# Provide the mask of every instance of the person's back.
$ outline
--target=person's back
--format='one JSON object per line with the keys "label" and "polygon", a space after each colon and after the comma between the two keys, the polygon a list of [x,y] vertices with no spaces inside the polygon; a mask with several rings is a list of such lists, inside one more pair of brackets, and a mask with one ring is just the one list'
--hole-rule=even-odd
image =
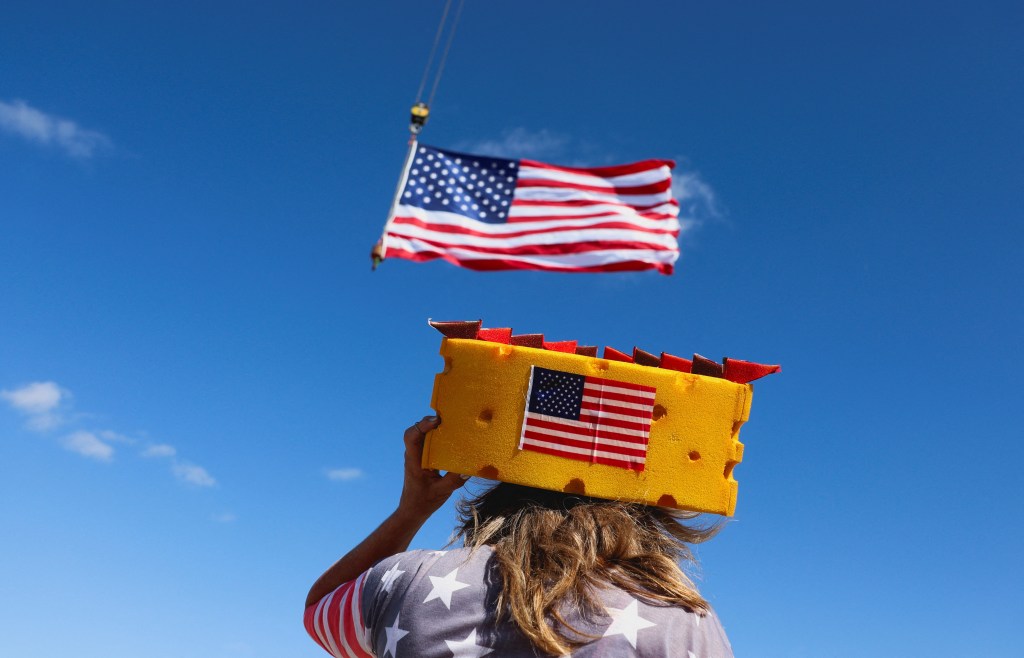
{"label": "person's back", "polygon": [[[459,503],[460,523],[455,534],[466,546],[448,551],[402,551],[423,522],[460,484],[451,477],[418,470],[423,431],[418,422],[406,434],[406,482],[398,512],[323,575],[310,591],[305,618],[307,631],[324,649],[340,658],[502,656],[644,657],[731,657],[732,651],[719,621],[678,564],[693,561],[687,544],[699,542],[714,534],[715,528],[692,528],[677,522],[695,515],[648,506],[601,500],[502,483]],[[408,502],[428,498],[429,505]]]}
{"label": "person's back", "polygon": [[[530,640],[507,615],[497,615],[497,602],[501,588],[501,579],[491,547],[477,549],[461,548],[445,551],[411,551],[387,558],[376,565],[364,579],[361,603],[369,648],[375,656],[431,658],[494,655],[512,658],[534,658],[539,654]],[[654,603],[610,587],[597,592],[600,609],[588,616],[570,608],[562,611],[567,622],[593,639],[571,650],[574,658],[618,657],[669,658],[675,656],[731,656],[728,640],[712,611],[703,616],[680,607]]]}

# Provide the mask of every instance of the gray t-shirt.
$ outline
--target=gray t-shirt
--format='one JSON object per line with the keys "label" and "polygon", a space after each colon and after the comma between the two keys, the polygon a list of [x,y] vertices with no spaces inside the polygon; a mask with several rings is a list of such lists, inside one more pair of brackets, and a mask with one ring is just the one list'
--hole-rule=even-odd
{"label": "gray t-shirt", "polygon": [[[421,658],[537,657],[541,655],[506,615],[497,623],[495,612],[500,579],[491,549],[484,547],[474,552],[466,548],[443,551],[411,551],[386,558],[351,583],[347,583],[306,612],[315,618],[310,633],[326,650],[340,657]],[[617,658],[633,656],[644,658],[730,658],[733,654],[721,624],[713,612],[702,616],[680,608],[637,599],[615,588],[598,592],[603,611],[589,620],[565,610],[568,623],[598,638],[572,651],[572,658]],[[348,597],[341,592],[347,586]]]}

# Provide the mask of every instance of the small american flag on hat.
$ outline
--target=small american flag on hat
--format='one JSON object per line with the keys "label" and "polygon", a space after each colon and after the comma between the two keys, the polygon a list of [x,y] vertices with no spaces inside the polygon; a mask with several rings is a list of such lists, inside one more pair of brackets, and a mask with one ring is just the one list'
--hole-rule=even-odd
{"label": "small american flag on hat", "polygon": [[638,470],[644,470],[656,389],[652,387],[532,366],[529,390],[519,448],[580,460]]}

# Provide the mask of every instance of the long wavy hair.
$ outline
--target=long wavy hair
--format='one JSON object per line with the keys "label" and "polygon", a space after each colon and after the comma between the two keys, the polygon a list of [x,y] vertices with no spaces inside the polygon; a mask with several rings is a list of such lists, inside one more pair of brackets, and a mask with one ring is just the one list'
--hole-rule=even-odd
{"label": "long wavy hair", "polygon": [[680,522],[694,519],[699,514],[650,506],[597,499],[581,495],[557,493],[500,482],[477,495],[466,496],[459,503],[454,541],[461,540],[468,548],[492,547],[502,584],[497,602],[498,619],[507,614],[537,648],[551,655],[563,655],[597,637],[572,626],[561,613],[569,609],[589,618],[602,613],[596,591],[609,585],[656,604],[679,606],[703,615],[710,607],[680,565],[693,568],[697,565],[689,546],[707,540],[720,529],[720,524],[686,525]]}

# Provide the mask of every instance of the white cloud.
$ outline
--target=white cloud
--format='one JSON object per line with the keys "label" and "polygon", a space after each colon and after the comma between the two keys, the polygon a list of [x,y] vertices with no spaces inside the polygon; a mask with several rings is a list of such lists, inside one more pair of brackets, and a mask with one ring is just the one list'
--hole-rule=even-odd
{"label": "white cloud", "polygon": [[719,216],[721,214],[715,193],[709,184],[695,171],[674,173],[672,185],[673,196],[679,201],[681,214],[692,219],[699,219]]}
{"label": "white cloud", "polygon": [[150,458],[155,458],[172,457],[176,455],[176,450],[173,446],[166,444],[154,444],[145,448],[141,454],[143,457]]}
{"label": "white cloud", "polygon": [[131,445],[137,444],[137,440],[133,438],[111,430],[102,430],[97,432],[97,435],[101,438],[106,441]]}
{"label": "white cloud", "polygon": [[12,407],[26,414],[41,414],[51,411],[59,405],[63,394],[61,388],[55,383],[51,381],[45,382],[34,382],[13,390],[0,390],[0,397],[6,400]]}
{"label": "white cloud", "polygon": [[545,129],[534,131],[519,127],[510,130],[506,130],[501,138],[496,140],[484,140],[467,143],[459,148],[477,154],[508,158],[549,158],[560,155],[569,141],[567,137],[553,133]]}
{"label": "white cloud", "polygon": [[357,479],[363,477],[363,470],[356,468],[339,468],[327,471],[327,477],[332,480],[337,481],[347,481]]}
{"label": "white cloud", "polygon": [[93,433],[85,431],[77,431],[65,437],[62,441],[63,446],[68,450],[79,454],[83,456],[101,461],[110,461],[114,453],[114,448],[103,441]]}
{"label": "white cloud", "polygon": [[70,393],[51,381],[34,382],[18,388],[0,390],[0,398],[6,401],[14,409],[27,416],[26,424],[27,428],[33,431],[42,432],[55,428],[62,423],[63,419],[58,411],[59,407],[64,400],[70,397]]}
{"label": "white cloud", "polygon": [[211,487],[216,485],[216,481],[203,467],[185,462],[181,462],[173,464],[172,471],[178,479],[189,484],[200,487]]}
{"label": "white cloud", "polygon": [[46,146],[56,146],[72,157],[86,159],[93,157],[97,152],[111,146],[111,140],[105,135],[96,131],[84,129],[71,120],[48,114],[30,106],[22,100],[14,100],[11,104],[0,100],[0,130],[23,138],[29,141]]}

